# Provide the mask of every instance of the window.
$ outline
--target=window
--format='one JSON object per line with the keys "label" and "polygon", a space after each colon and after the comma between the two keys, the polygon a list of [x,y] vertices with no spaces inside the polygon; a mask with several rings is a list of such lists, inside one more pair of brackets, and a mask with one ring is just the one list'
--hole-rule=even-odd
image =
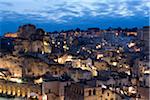
{"label": "window", "polygon": [[102,94],[104,94],[104,89],[102,87]]}
{"label": "window", "polygon": [[96,90],[94,89],[93,91],[93,95],[96,95]]}
{"label": "window", "polygon": [[91,90],[89,90],[89,96],[91,96]]}
{"label": "window", "polygon": [[112,97],[110,100],[114,100]]}
{"label": "window", "polygon": [[83,91],[81,90],[80,89],[80,94],[83,95]]}
{"label": "window", "polygon": [[107,93],[107,96],[109,96],[109,93]]}
{"label": "window", "polygon": [[121,83],[119,83],[119,86],[121,86]]}
{"label": "window", "polygon": [[49,88],[48,93],[51,93],[51,89],[50,90]]}
{"label": "window", "polygon": [[55,75],[57,75],[57,71],[55,71]]}

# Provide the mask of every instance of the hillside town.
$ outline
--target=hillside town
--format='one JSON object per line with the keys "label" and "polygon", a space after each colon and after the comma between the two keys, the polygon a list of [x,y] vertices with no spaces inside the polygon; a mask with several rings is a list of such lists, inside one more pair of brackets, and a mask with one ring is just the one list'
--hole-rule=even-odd
{"label": "hillside town", "polygon": [[5,33],[0,39],[0,96],[17,97],[21,98],[24,100],[80,100],[149,100],[149,92],[150,88],[149,81],[150,74],[149,57],[149,38],[150,26],[144,26],[141,28],[120,28],[122,27],[114,28],[110,27],[107,29],[101,29],[96,27],[83,30],[79,28],[74,29],[70,30],[66,30],[51,32],[47,32],[43,29],[31,24],[26,24],[19,27],[16,32],[12,33],[12,32]]}

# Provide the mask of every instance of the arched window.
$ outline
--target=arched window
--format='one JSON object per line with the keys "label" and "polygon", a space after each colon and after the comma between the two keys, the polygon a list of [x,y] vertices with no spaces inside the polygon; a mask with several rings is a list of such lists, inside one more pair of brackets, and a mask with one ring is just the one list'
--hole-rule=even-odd
{"label": "arched window", "polygon": [[93,91],[93,95],[96,95],[96,90],[94,89]]}
{"label": "arched window", "polygon": [[91,90],[89,90],[89,96],[91,96]]}
{"label": "arched window", "polygon": [[107,96],[109,96],[109,93],[107,93]]}

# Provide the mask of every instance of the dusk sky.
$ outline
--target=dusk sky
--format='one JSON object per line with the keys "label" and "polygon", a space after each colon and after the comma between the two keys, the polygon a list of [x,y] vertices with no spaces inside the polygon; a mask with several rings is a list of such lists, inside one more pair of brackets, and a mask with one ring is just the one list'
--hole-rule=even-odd
{"label": "dusk sky", "polygon": [[63,29],[65,30],[68,29],[74,29],[78,27],[82,29],[85,29],[89,27],[98,27],[104,29],[102,28],[115,27],[141,27],[147,25],[149,25],[149,14],[150,0],[0,0],[0,35],[1,35],[6,32],[13,32],[17,31],[18,26],[20,25],[29,23],[37,25],[37,27],[43,28],[47,31],[53,31],[57,30],[59,31]]}

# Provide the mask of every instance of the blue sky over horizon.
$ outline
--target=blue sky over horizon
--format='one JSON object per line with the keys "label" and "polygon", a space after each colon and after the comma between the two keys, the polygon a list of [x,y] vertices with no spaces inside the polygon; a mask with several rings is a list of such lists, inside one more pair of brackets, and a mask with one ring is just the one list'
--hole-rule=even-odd
{"label": "blue sky over horizon", "polygon": [[6,32],[15,32],[20,25],[29,23],[34,24],[38,27],[40,27],[46,30],[47,31],[53,31],[57,30],[59,31],[63,29],[67,30],[68,29],[74,29],[78,27],[82,29],[85,29],[89,27],[97,27],[101,28],[116,27],[141,27],[147,25],[149,25],[149,19],[150,1],[148,0],[0,0],[0,33],[1,35]]}

